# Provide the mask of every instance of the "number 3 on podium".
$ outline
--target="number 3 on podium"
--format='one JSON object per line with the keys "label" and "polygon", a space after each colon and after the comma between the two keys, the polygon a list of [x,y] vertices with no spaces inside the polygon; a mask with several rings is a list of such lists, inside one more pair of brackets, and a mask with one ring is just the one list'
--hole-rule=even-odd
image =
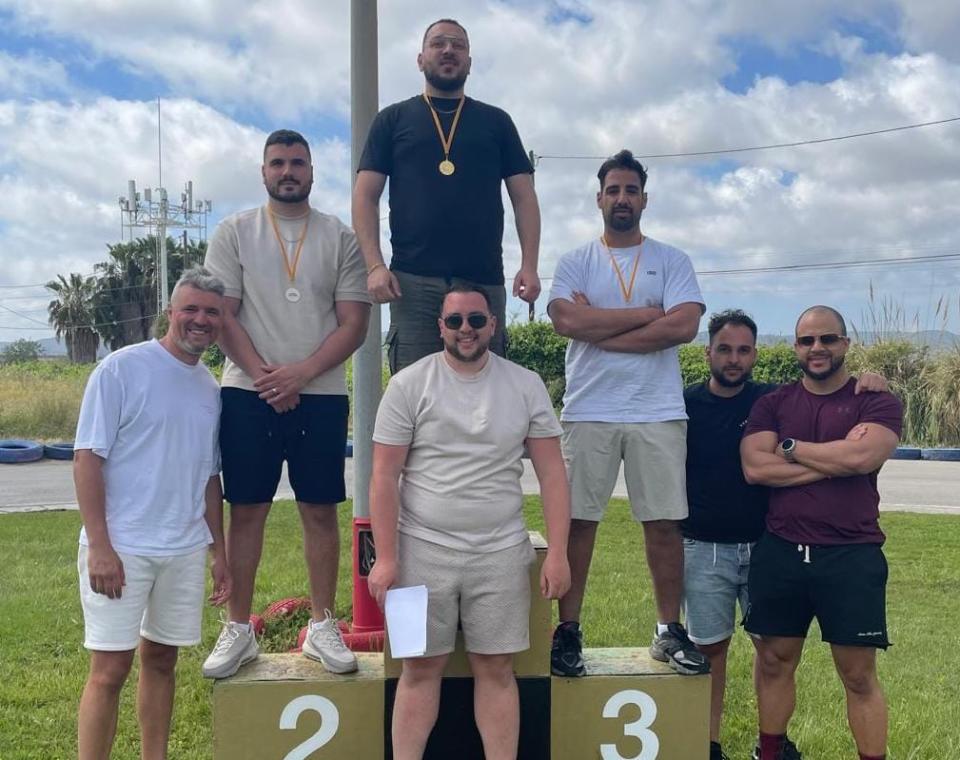
{"label": "number 3 on podium", "polygon": [[283,710],[280,717],[279,726],[281,730],[295,730],[301,713],[308,711],[314,711],[320,715],[321,721],[319,729],[305,741],[295,747],[285,755],[283,760],[306,760],[312,753],[321,748],[333,739],[339,727],[339,711],[333,702],[323,696],[312,694],[298,697],[289,702]]}
{"label": "number 3 on podium", "polygon": [[643,691],[635,690],[623,690],[612,695],[605,704],[602,712],[603,718],[618,718],[624,705],[636,705],[641,711],[638,719],[624,726],[624,735],[638,738],[642,744],[640,753],[631,757],[625,757],[618,752],[616,744],[610,743],[601,744],[600,748],[602,760],[655,760],[659,752],[659,738],[650,728],[657,716],[657,705],[653,698]]}

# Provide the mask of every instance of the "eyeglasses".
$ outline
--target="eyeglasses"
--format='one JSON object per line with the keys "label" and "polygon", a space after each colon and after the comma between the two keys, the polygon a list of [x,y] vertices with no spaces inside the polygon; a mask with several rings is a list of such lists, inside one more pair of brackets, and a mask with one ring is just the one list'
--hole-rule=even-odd
{"label": "eyeglasses", "polygon": [[481,312],[472,312],[465,316],[456,312],[443,317],[443,323],[448,329],[457,330],[461,328],[465,320],[472,329],[479,329],[485,327],[488,322],[488,316]]}
{"label": "eyeglasses", "polygon": [[448,42],[455,51],[464,51],[468,48],[468,44],[466,40],[462,38],[449,35],[436,35],[428,40],[427,44],[431,49],[438,50],[444,49]]}
{"label": "eyeglasses", "polygon": [[818,341],[824,346],[832,346],[843,340],[845,336],[833,333],[818,335],[809,335],[799,336],[795,339],[797,344],[804,347],[811,347]]}

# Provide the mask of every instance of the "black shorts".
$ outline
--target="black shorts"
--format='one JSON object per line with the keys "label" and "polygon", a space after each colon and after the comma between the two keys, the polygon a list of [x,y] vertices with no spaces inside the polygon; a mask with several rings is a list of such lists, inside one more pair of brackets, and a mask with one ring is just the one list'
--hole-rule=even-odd
{"label": "black shorts", "polygon": [[766,532],[752,551],[748,582],[749,602],[743,625],[749,633],[762,636],[805,637],[812,619],[817,617],[823,641],[842,646],[867,646],[885,649],[890,645],[887,634],[885,607],[885,591],[889,567],[879,544],[857,544],[826,546],[801,546]]}
{"label": "black shorts", "polygon": [[221,388],[222,407],[220,442],[225,498],[234,506],[266,503],[272,501],[281,477],[283,460],[287,461],[290,484],[299,503],[335,504],[345,500],[344,466],[349,403],[346,395],[302,394],[297,408],[280,415],[255,392],[237,388]]}

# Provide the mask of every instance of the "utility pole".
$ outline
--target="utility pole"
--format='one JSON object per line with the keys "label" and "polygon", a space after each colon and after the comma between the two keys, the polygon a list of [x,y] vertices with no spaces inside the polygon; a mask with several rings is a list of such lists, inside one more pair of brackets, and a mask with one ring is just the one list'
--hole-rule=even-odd
{"label": "utility pole", "polygon": [[170,203],[166,188],[144,188],[143,193],[137,192],[135,180],[128,180],[128,195],[119,197],[122,229],[129,229],[131,241],[134,236],[133,228],[146,228],[149,234],[156,234],[158,249],[159,290],[158,297],[159,313],[166,310],[170,293],[167,257],[167,230],[171,228],[184,230],[184,247],[186,247],[188,231],[195,230],[200,241],[206,240],[208,219],[212,209],[211,200],[193,200],[193,181],[187,182],[178,205]]}
{"label": "utility pole", "polygon": [[[345,636],[350,646],[356,648],[381,648],[383,639],[383,615],[368,592],[366,580],[374,554],[370,521],[368,489],[372,470],[373,432],[376,414],[381,395],[382,349],[380,304],[373,304],[366,341],[353,355],[354,404],[353,409],[354,471],[353,622],[352,631]],[[378,110],[378,45],[376,0],[351,0],[351,86],[352,186],[370,126]]]}

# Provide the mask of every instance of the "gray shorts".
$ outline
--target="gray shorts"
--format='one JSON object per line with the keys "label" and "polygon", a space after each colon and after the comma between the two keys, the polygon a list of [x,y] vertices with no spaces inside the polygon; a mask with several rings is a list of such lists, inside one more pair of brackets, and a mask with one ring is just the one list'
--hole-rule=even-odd
{"label": "gray shorts", "polygon": [[446,654],[454,651],[458,624],[462,627],[466,652],[484,655],[516,653],[529,648],[530,583],[529,568],[537,556],[529,540],[496,552],[486,553],[467,553],[400,533],[398,537],[398,574],[396,587],[424,585],[428,587],[427,642],[425,657]]}
{"label": "gray shorts", "polygon": [[[400,299],[390,302],[390,327],[386,339],[388,362],[392,374],[426,356],[441,351],[443,347],[438,324],[444,296],[451,285],[470,285],[479,284],[460,278],[428,277],[397,271],[392,271],[398,280],[402,294]],[[493,313],[497,321],[496,330],[491,340],[490,349],[500,356],[506,356],[506,317],[505,313],[506,293],[503,285],[481,285],[490,297]]]}
{"label": "gray shorts", "polygon": [[683,520],[688,514],[686,495],[686,420],[674,420],[662,422],[632,423],[581,422],[563,422],[562,446],[570,485],[572,518],[597,522],[601,520],[612,494],[622,462],[628,495],[634,517],[639,522],[658,520]]}
{"label": "gray shorts", "polygon": [[753,543],[730,544],[699,541],[684,537],[684,603],[686,627],[690,638],[694,643],[704,645],[717,643],[731,637],[734,633],[736,620],[736,606],[739,601],[741,616],[746,613],[749,601],[747,583]]}

